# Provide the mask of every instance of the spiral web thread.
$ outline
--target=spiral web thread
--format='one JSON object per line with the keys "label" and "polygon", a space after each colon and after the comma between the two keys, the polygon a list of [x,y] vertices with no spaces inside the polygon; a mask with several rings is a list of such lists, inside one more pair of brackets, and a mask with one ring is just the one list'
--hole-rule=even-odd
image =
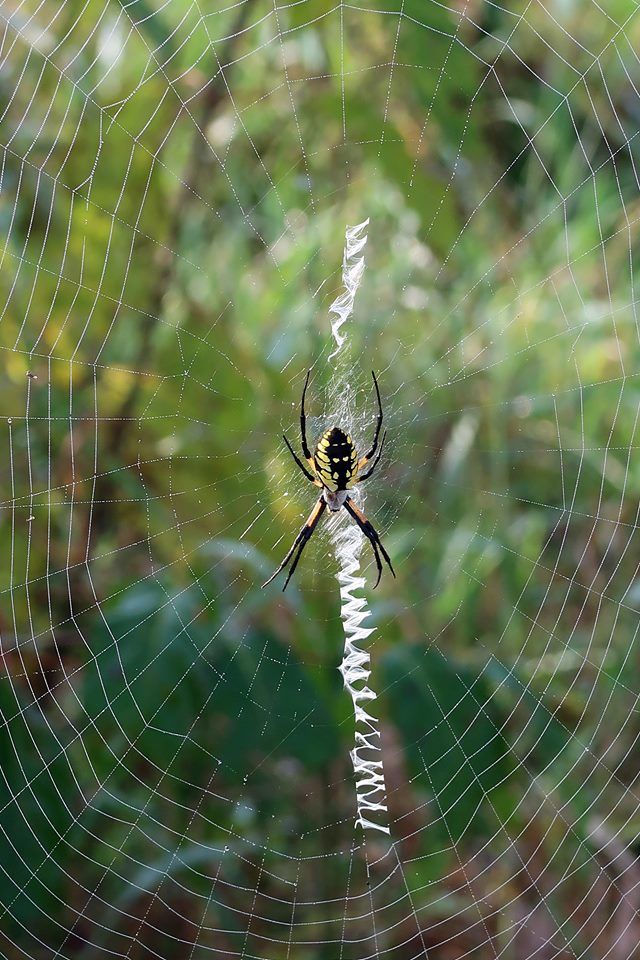
{"label": "spiral web thread", "polygon": [[[360,645],[370,637],[375,629],[363,627],[362,623],[370,615],[365,598],[356,594],[365,587],[365,578],[357,575],[360,568],[360,554],[363,544],[363,534],[354,523],[343,523],[332,528],[334,547],[339,566],[337,577],[340,584],[341,608],[345,637],[343,658],[339,668],[353,704],[355,720],[355,745],[350,754],[354,769],[357,809],[356,826],[388,834],[386,794],[378,722],[365,707],[377,698],[376,693],[369,685],[371,671],[369,651]],[[339,331],[353,311],[356,293],[363,275],[365,263],[364,256],[359,256],[367,242],[366,229],[369,219],[355,226],[346,228],[342,275],[344,290],[331,305],[330,312],[335,315],[331,322],[332,333],[337,345],[329,360],[339,357],[347,337]],[[338,372],[336,378],[337,395],[344,403],[350,392],[344,372]],[[362,502],[362,490],[355,490],[352,496]],[[333,369],[339,370],[339,362]]]}

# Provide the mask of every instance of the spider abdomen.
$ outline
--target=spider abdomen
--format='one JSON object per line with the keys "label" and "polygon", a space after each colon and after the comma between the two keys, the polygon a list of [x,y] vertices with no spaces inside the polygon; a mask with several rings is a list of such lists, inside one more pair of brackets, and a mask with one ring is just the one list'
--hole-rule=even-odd
{"label": "spider abdomen", "polygon": [[327,489],[333,492],[351,488],[355,481],[358,469],[358,456],[350,436],[339,428],[335,427],[325,431],[319,440],[314,453],[314,462],[318,478]]}

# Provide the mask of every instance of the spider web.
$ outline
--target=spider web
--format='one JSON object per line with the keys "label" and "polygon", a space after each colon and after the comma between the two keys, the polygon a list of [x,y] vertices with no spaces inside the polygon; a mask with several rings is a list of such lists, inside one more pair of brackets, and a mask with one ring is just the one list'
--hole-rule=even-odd
{"label": "spider web", "polygon": [[[305,958],[633,958],[640,940],[638,732],[638,323],[636,297],[640,22],[632,0],[493,3],[483,0],[386,4],[177,0],[8,2],[1,3],[0,217],[2,485],[0,856],[0,943],[7,958],[180,957]],[[309,436],[337,416],[365,450],[376,418],[369,371],[378,375],[390,437],[365,505],[399,571],[370,596],[372,685],[378,697],[390,837],[356,826],[352,707],[338,671],[343,638],[332,548],[343,515],[318,529],[285,595],[259,589],[309,513],[313,498],[279,438],[284,428],[293,441],[301,387],[311,365]],[[348,330],[349,389],[337,390],[328,309],[340,293],[344,228],[369,218],[366,267]],[[362,570],[370,585],[375,568],[365,549]]]}

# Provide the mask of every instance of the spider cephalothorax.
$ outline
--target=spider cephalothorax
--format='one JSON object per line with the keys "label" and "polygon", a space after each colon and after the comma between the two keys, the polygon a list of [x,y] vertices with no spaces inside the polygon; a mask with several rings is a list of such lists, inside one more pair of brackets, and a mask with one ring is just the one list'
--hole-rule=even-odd
{"label": "spider cephalothorax", "polygon": [[[380,458],[387,432],[382,435],[382,441],[378,444],[383,415],[379,389],[375,375],[372,371],[378,406],[378,414],[372,447],[367,454],[359,458],[350,435],[338,427],[327,429],[320,438],[312,456],[307,443],[306,432],[305,397],[311,371],[308,370],[302,394],[300,416],[302,450],[307,466],[298,458],[285,434],[284,439],[297,465],[309,480],[322,491],[309,517],[280,566],[263,586],[267,585],[284,569],[295,554],[283,588],[287,586],[303,551],[326,507],[336,513],[343,505],[372,544],[378,572],[376,587],[379,583],[382,571],[380,551],[395,578],[391,561],[373,526],[351,498],[348,491],[356,484],[368,479],[372,474]],[[367,472],[360,472],[374,458]]]}

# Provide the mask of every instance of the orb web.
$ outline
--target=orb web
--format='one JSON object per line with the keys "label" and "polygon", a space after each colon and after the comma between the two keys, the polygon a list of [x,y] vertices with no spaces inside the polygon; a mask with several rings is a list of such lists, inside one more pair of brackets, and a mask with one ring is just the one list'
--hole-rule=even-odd
{"label": "orb web", "polygon": [[[640,75],[637,5],[558,2],[291,3],[11,1],[1,4],[0,335],[2,366],[0,777],[0,945],[7,958],[180,957],[303,958],[631,958],[638,944],[638,509],[637,128]],[[369,371],[378,375],[390,436],[366,505],[399,573],[369,594],[371,675],[380,725],[389,836],[356,825],[353,707],[338,670],[343,644],[332,522],[319,527],[286,593],[259,589],[308,515],[314,497],[279,438],[295,436],[303,376],[314,365],[308,432],[315,438],[331,416],[345,421],[362,451],[376,419]],[[344,228],[367,219],[366,267],[348,324],[348,390],[335,390],[328,309],[341,293]],[[364,544],[361,573],[372,587],[376,568]]]}

